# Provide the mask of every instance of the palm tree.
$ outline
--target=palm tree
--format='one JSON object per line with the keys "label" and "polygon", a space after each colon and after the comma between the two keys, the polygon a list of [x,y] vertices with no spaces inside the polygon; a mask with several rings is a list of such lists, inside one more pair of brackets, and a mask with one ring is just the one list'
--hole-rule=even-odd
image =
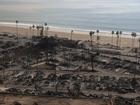
{"label": "palm tree", "polygon": [[99,31],[99,30],[96,30],[97,35],[98,37]]}
{"label": "palm tree", "polygon": [[71,33],[70,40],[72,40],[72,37],[74,30],[71,30]]}
{"label": "palm tree", "polygon": [[39,26],[36,26],[37,32],[37,36],[39,36]]}
{"label": "palm tree", "polygon": [[[139,45],[139,57],[140,55],[140,38],[138,39]],[[139,59],[139,64],[140,62],[140,57]]]}
{"label": "palm tree", "polygon": [[47,27],[46,31],[47,29],[47,37],[48,35],[49,27]]}
{"label": "palm tree", "polygon": [[139,50],[140,48],[140,38],[138,39],[139,45]]}
{"label": "palm tree", "polygon": [[33,30],[33,35],[34,37],[34,33],[35,25],[32,26]]}
{"label": "palm tree", "polygon": [[17,40],[17,44],[19,42],[19,38],[18,25],[19,21],[17,19],[16,22],[16,28]]}
{"label": "palm tree", "polygon": [[116,45],[118,49],[118,45],[119,35],[119,31],[117,31],[116,34],[117,35],[116,44]]}
{"label": "palm tree", "polygon": [[120,35],[120,39],[119,46],[121,49],[121,43],[122,39],[121,41],[122,31],[120,31],[119,33]]}
{"label": "palm tree", "polygon": [[[89,32],[91,43],[91,50],[93,50],[93,44],[92,41],[93,43],[92,36],[93,36],[95,32],[91,31]],[[93,72],[93,54],[91,52],[91,66]]]}
{"label": "palm tree", "polygon": [[[131,36],[132,36],[132,50],[134,48],[135,38],[138,35],[134,32],[131,33]],[[136,71],[134,71],[134,78],[133,78],[133,81],[132,81],[134,84],[135,85],[135,75],[137,74],[135,73]],[[135,87],[135,86],[134,87]]]}
{"label": "palm tree", "polygon": [[46,26],[49,24],[45,23],[43,24]]}
{"label": "palm tree", "polygon": [[138,39],[139,45],[139,51],[140,49],[140,38]]}
{"label": "palm tree", "polygon": [[113,46],[113,36],[115,32],[113,30],[111,34],[112,34],[112,39],[111,42]]}
{"label": "palm tree", "polygon": [[135,37],[138,35],[134,32],[131,33],[132,39],[132,50],[134,48],[135,38]]}
{"label": "palm tree", "polygon": [[[46,23],[44,23],[45,29],[45,34],[47,37],[48,32],[47,28],[46,28],[48,24]],[[47,31],[47,32],[46,33],[46,31]]]}
{"label": "palm tree", "polygon": [[42,38],[44,35],[44,27],[42,26],[43,27],[39,27],[41,28],[40,35]]}
{"label": "palm tree", "polygon": [[99,34],[99,30],[96,30],[97,36],[97,46],[99,52],[99,41],[100,39]]}
{"label": "palm tree", "polygon": [[[47,38],[47,43],[46,44],[47,48],[46,53],[46,64],[48,64],[48,40]],[[48,29],[47,25],[49,24],[45,23],[44,22],[45,30],[45,36],[48,36]]]}
{"label": "palm tree", "polygon": [[30,39],[32,27],[30,25],[29,30],[29,34],[28,35],[30,36],[28,36]]}
{"label": "palm tree", "polygon": [[[71,48],[69,48],[69,66],[70,66],[72,54],[71,53]],[[70,38],[72,44],[72,36],[74,31],[72,30],[71,29],[71,33]]]}
{"label": "palm tree", "polygon": [[93,40],[93,36],[95,32],[91,31],[89,33],[90,37],[91,47],[93,47],[93,42],[92,44]]}

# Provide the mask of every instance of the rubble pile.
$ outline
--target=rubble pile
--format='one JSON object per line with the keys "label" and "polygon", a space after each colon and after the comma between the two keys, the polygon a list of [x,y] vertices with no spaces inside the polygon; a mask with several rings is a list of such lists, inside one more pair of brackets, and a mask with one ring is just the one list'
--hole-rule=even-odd
{"label": "rubble pile", "polygon": [[[119,94],[135,93],[140,92],[140,79],[137,79],[135,82],[133,78],[124,77],[116,78],[117,77],[102,76],[88,75],[90,74],[85,75],[67,74],[63,73],[61,74],[49,73],[49,74],[42,71],[33,71],[29,73],[26,71],[24,72],[22,71],[12,76],[10,76],[6,79],[9,85],[10,86],[12,87],[14,84],[14,88],[9,88],[9,89],[6,91],[16,93],[14,92],[20,93],[27,94],[34,94],[37,92],[36,87],[41,89],[40,91],[40,95],[48,95],[48,92],[62,92],[69,94],[71,87],[72,86],[76,85],[75,82],[78,82],[79,90],[81,93],[86,95],[88,95],[84,93],[87,91],[91,91],[91,95],[96,94],[93,92],[92,94],[92,91],[96,91],[103,92],[107,91],[111,92],[115,92]],[[33,92],[29,92],[29,90],[31,91]],[[22,88],[23,87],[25,88]]]}
{"label": "rubble pile", "polygon": [[89,41],[78,41],[55,37],[47,37],[35,36],[31,39],[23,38],[21,36],[19,44],[17,41],[17,37],[13,35],[6,34],[2,34],[0,37],[0,84],[6,86],[7,88],[4,92],[8,93],[29,95],[52,96],[65,97],[100,98],[110,95],[107,93],[111,93],[111,95],[115,95],[122,96],[115,99],[115,105],[130,105],[133,100],[129,99],[123,97],[124,93],[127,97],[127,94],[135,94],[137,98],[140,91],[140,70],[139,57],[131,53],[135,52],[131,52],[130,56],[125,48],[121,49],[117,49],[106,45],[98,45],[93,42],[93,46],[91,46]]}
{"label": "rubble pile", "polygon": [[114,104],[115,103],[114,105],[138,105],[136,104],[134,99],[129,99],[121,97],[116,97],[115,100]]}

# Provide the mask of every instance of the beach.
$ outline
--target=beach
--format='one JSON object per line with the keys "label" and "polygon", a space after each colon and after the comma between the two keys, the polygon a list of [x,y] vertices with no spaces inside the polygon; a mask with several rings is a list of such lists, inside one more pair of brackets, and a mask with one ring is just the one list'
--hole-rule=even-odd
{"label": "beach", "polygon": [[[49,26],[48,26],[49,28],[48,32],[48,36],[54,36],[66,38],[70,39],[71,34],[71,30],[73,30],[72,37],[73,40],[79,40],[86,41],[90,40],[90,38],[89,34],[90,30],[84,30],[72,28],[55,27]],[[93,37],[93,40],[96,44],[97,42],[97,35],[99,36],[100,36],[100,38],[99,43],[101,44],[105,44],[118,45],[116,44],[117,42],[117,35],[115,34],[113,34],[113,39],[112,36],[111,32],[107,31],[101,31],[97,34],[96,31],[97,30],[92,30],[96,32],[94,33]],[[37,30],[35,29],[29,28],[32,26],[28,24],[21,24],[23,25],[19,25],[18,28],[19,37],[21,37],[25,36],[30,38],[34,35],[37,36],[38,34]],[[119,46],[122,47],[132,47],[133,42],[132,38],[131,33],[127,33],[125,32],[124,34],[124,31],[122,35],[119,35],[119,40],[118,38],[119,44]],[[6,23],[8,24],[1,24],[0,27],[0,33],[8,33],[15,34],[17,33],[16,28],[16,23],[14,26],[14,23],[10,24]],[[139,40],[140,36],[138,34],[137,36],[134,40],[134,47],[139,47]],[[45,29],[44,31],[44,36],[45,34]]]}

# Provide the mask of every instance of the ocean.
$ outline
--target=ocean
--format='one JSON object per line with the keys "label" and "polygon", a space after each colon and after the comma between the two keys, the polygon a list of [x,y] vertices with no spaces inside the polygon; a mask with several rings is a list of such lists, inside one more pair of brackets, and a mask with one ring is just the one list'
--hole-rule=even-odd
{"label": "ocean", "polygon": [[15,20],[19,20],[19,22],[23,23],[34,24],[38,24],[42,25],[46,22],[51,26],[61,27],[70,28],[86,29],[89,30],[98,30],[96,29],[110,31],[115,30],[113,31],[119,30],[127,32],[140,32],[140,10],[136,12],[129,12],[124,13],[119,12],[117,13],[110,12],[112,13],[100,12],[103,11],[103,8],[98,9],[92,8],[86,8],[82,9],[78,8],[73,9],[71,8],[48,8],[46,9],[41,9],[33,12],[29,12],[23,11],[25,12],[20,12],[2,11],[0,9],[0,22],[15,22]]}

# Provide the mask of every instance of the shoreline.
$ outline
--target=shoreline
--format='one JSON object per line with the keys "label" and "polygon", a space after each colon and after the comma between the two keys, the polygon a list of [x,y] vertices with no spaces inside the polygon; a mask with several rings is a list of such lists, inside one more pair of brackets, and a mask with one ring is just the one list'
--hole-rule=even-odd
{"label": "shoreline", "polygon": [[[89,33],[90,30],[85,30],[73,28],[56,27],[52,26],[48,26],[49,28],[48,32],[48,36],[56,36],[70,39],[71,31],[71,30],[75,31],[73,33],[73,40],[80,40],[85,41],[90,40]],[[109,44],[116,45],[117,37],[116,39],[117,35],[115,33],[113,36],[113,43],[112,40],[112,36],[111,32],[107,31],[104,31],[100,30],[100,34],[99,32],[98,36],[100,36],[100,44]],[[24,36],[26,35],[27,37],[31,37],[33,34],[33,29],[28,28],[32,26],[32,24],[26,24],[18,23],[18,28],[19,34],[20,36]],[[0,33],[4,33],[5,32],[9,33],[16,34],[16,23],[10,23],[10,24],[7,22],[0,22]],[[119,41],[120,39],[121,41],[121,47],[131,47],[132,43],[132,38],[131,34],[124,32],[123,33],[121,36],[121,39],[119,37]],[[139,32],[137,36],[135,39],[134,47],[138,47],[139,45],[138,39],[140,38]],[[94,39],[95,43],[97,43],[97,34],[95,31],[95,34],[93,36],[93,41]],[[34,35],[37,35],[37,31],[38,30],[34,29]]]}
{"label": "shoreline", "polygon": [[[76,32],[82,33],[86,33],[86,34],[90,32],[88,31],[94,31],[96,34],[96,30],[85,29],[79,28],[65,27],[57,26],[53,25],[55,26],[49,25],[48,27],[53,30],[55,31],[66,32],[71,32],[69,31],[74,30]],[[0,26],[12,27],[16,27],[16,23],[12,22],[0,22]],[[37,26],[38,25],[43,26],[40,24],[34,24],[22,23],[18,23],[19,28],[28,28],[33,25]],[[122,37],[127,37],[125,38],[131,37],[131,33],[133,32],[128,31],[124,31],[122,35]],[[101,28],[100,33],[105,34],[109,34],[106,36],[110,36],[109,33],[110,35],[113,30],[112,31],[108,30],[102,30]],[[140,32],[135,32],[137,33],[137,37],[140,38]],[[117,30],[114,30],[115,33]],[[119,31],[121,31],[120,29]]]}

